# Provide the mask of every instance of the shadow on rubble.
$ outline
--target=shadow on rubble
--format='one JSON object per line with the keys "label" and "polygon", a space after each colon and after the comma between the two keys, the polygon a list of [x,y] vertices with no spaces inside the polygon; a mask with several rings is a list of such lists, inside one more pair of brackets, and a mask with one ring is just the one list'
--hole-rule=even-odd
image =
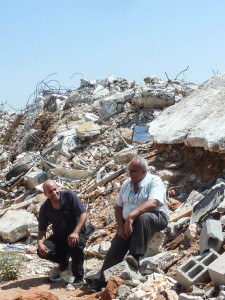
{"label": "shadow on rubble", "polygon": [[57,288],[65,288],[67,284],[65,281],[61,281],[53,283],[49,282],[48,277],[44,277],[43,275],[43,277],[39,277],[24,279],[19,280],[12,282],[7,283],[3,283],[3,286],[1,286],[2,291],[3,290],[9,290],[13,288],[20,288],[25,290],[29,290],[31,288],[35,287],[39,287],[44,284],[49,284],[50,286],[50,290]]}

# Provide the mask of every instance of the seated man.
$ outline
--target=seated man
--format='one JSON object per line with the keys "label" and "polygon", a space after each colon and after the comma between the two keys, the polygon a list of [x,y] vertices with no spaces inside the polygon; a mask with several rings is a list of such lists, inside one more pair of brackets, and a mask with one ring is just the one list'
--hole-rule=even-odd
{"label": "seated man", "polygon": [[136,157],[129,163],[129,179],[125,180],[121,187],[117,200],[116,199],[115,213],[118,229],[116,234],[112,241],[111,246],[106,255],[101,271],[100,280],[93,288],[99,290],[106,285],[103,272],[107,269],[121,262],[127,253],[126,261],[131,264],[134,268],[138,269],[139,264],[139,260],[145,253],[149,240],[155,232],[163,230],[167,225],[169,221],[169,211],[166,200],[166,191],[162,181],[158,176],[147,173],[148,165],[146,160],[140,157]]}
{"label": "seated man", "polygon": [[[59,264],[59,270],[63,271],[67,268],[69,256],[72,258],[72,272],[75,278],[73,284],[77,286],[81,285],[83,280],[84,272],[83,268],[84,258],[83,248],[85,247],[86,242],[84,229],[83,228],[87,219],[87,214],[85,208],[76,194],[71,191],[64,191],[60,192],[59,188],[53,180],[47,180],[43,185],[44,194],[47,198],[40,208],[38,223],[38,256]],[[49,224],[52,224],[53,234],[48,238],[46,238],[46,231]]]}

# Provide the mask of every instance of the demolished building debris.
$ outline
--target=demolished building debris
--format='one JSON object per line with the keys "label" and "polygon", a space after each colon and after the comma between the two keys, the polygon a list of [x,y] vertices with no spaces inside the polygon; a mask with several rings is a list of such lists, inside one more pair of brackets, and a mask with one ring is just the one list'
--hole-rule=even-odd
{"label": "demolished building debris", "polygon": [[[93,80],[81,79],[81,86],[76,90],[69,90],[62,94],[58,91],[44,91],[38,94],[33,103],[28,106],[23,114],[0,112],[0,165],[1,169],[0,186],[0,251],[6,251],[9,245],[28,249],[24,255],[27,262],[21,273],[22,277],[47,274],[53,263],[38,260],[35,250],[27,255],[32,246],[36,249],[37,223],[38,211],[45,198],[42,192],[42,183],[48,178],[52,178],[64,189],[70,189],[77,193],[89,212],[89,221],[95,228],[87,243],[85,250],[85,276],[88,282],[95,282],[98,278],[103,259],[110,246],[110,242],[116,231],[116,224],[113,210],[120,186],[127,176],[126,169],[130,160],[138,154],[147,159],[150,172],[161,177],[168,192],[167,197],[171,215],[171,220],[167,229],[154,235],[149,244],[146,254],[141,262],[139,271],[134,270],[125,261],[105,271],[108,285],[102,295],[102,299],[154,299],[199,299],[194,297],[216,298],[223,290],[219,285],[225,285],[224,276],[224,269],[220,267],[224,258],[225,214],[225,133],[224,92],[225,74],[220,74],[200,86],[179,79],[163,81],[154,76],[144,78],[145,85],[112,76],[102,80]],[[62,276],[67,283],[72,282],[69,268]],[[138,133],[145,133],[138,138]]]}

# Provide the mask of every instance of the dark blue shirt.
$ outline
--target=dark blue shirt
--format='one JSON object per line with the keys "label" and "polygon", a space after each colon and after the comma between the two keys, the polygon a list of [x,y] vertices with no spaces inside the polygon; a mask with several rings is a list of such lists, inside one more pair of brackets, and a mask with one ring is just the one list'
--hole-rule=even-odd
{"label": "dark blue shirt", "polygon": [[68,190],[69,191],[64,191],[60,192],[60,197],[61,205],[59,210],[54,208],[51,203],[48,197],[42,205],[41,204],[38,220],[38,227],[39,231],[46,231],[49,224],[52,224],[53,232],[54,235],[58,235],[63,236],[71,234],[74,230],[77,224],[79,217],[82,213],[87,212],[77,195],[73,192]]}

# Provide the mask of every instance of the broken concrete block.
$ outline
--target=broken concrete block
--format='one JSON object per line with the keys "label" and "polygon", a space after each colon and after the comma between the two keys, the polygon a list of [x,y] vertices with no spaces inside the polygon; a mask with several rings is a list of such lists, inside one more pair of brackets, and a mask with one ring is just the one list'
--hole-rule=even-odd
{"label": "broken concrete block", "polygon": [[122,262],[104,271],[105,280],[107,281],[113,276],[118,276],[123,279],[128,280],[136,279],[140,279],[142,278],[141,274],[125,261]]}
{"label": "broken concrete block", "polygon": [[109,118],[115,115],[116,113],[117,115],[117,104],[113,101],[106,101],[108,102],[104,102],[103,106],[98,110],[99,115],[101,119],[104,119]]}
{"label": "broken concrete block", "polygon": [[182,218],[175,222],[170,222],[167,227],[168,233],[169,231],[170,236],[175,236],[179,234],[179,229],[190,220],[190,217],[185,217],[183,218]]}
{"label": "broken concrete block", "polygon": [[180,179],[184,177],[185,175],[182,171],[178,170],[174,170],[170,169],[172,170],[160,170],[156,172],[156,176],[157,174],[163,181],[166,180],[171,183],[175,182]]}
{"label": "broken concrete block", "polygon": [[35,227],[37,231],[37,221],[36,217],[32,214],[26,211],[21,209],[22,210],[8,210],[0,220],[0,235],[2,239],[11,243],[13,243],[25,237],[29,236],[30,232],[33,231],[34,226]]}
{"label": "broken concrete block", "polygon": [[193,241],[194,241],[194,240],[197,235],[197,224],[193,223],[195,224],[190,224],[186,231],[186,234],[187,238]]}
{"label": "broken concrete block", "polygon": [[210,212],[214,210],[223,200],[224,198],[225,188],[225,184],[223,183],[220,184],[222,185],[214,189],[208,194],[199,202],[194,206],[193,211],[191,217],[190,223],[192,224],[194,223],[198,223],[198,221]]}
{"label": "broken concrete block", "polygon": [[106,255],[107,252],[111,245],[111,242],[109,241],[102,241],[99,246],[99,253],[105,255]]}
{"label": "broken concrete block", "polygon": [[215,251],[219,251],[223,243],[223,240],[222,225],[220,221],[220,220],[209,219],[205,222],[203,223],[203,227],[201,232],[199,241],[200,247],[200,252],[201,254],[207,251],[211,248],[215,250]]}
{"label": "broken concrete block", "polygon": [[77,136],[80,138],[87,138],[95,136],[100,134],[100,126],[96,124],[92,121],[88,121],[78,126],[78,128],[76,130]]}
{"label": "broken concrete block", "polygon": [[17,147],[18,154],[19,153],[21,153],[25,151],[32,151],[36,150],[37,145],[40,139],[42,138],[43,134],[41,130],[31,129],[30,131],[26,133],[24,137],[22,138]]}
{"label": "broken concrete block", "polygon": [[121,151],[117,153],[113,156],[113,158],[116,164],[128,164],[133,158],[137,156],[137,151],[133,149],[131,150],[130,148],[126,148]]}
{"label": "broken concrete block", "polygon": [[205,289],[205,296],[207,297],[211,297],[213,294],[215,290],[215,286],[211,286]]}
{"label": "broken concrete block", "polygon": [[32,172],[25,176],[25,178],[24,178],[26,186],[30,189],[33,189],[38,185],[42,183],[46,180],[47,180],[47,176],[46,172],[42,171]]}
{"label": "broken concrete block", "polygon": [[160,231],[155,233],[154,234],[150,240],[147,246],[147,249],[145,254],[144,257],[152,256],[155,255],[161,251],[163,246],[165,245],[168,240],[168,238],[165,233],[164,231]]}
{"label": "broken concrete block", "polygon": [[69,169],[65,168],[58,168],[54,169],[50,169],[50,172],[57,176],[71,179],[75,179],[76,180],[84,178],[88,176],[89,175],[89,171],[87,170]]}
{"label": "broken concrete block", "polygon": [[188,294],[182,293],[178,295],[180,296],[179,297],[178,300],[202,300],[202,297],[200,296],[186,295]]}
{"label": "broken concrete block", "polygon": [[152,274],[157,268],[163,270],[167,269],[173,262],[177,260],[178,254],[173,252],[167,251],[165,252],[163,252],[151,257],[146,257],[141,260],[139,269],[141,274],[144,275]]}
{"label": "broken concrete block", "polygon": [[6,177],[5,175],[7,181],[8,181],[13,177],[15,177],[23,173],[23,172],[27,172],[29,170],[29,166],[27,164],[23,163],[17,165],[12,167],[6,175]]}
{"label": "broken concrete block", "polygon": [[177,279],[178,283],[187,288],[188,287],[195,284],[205,282],[210,279],[208,269],[210,264],[216,260],[219,256],[219,254],[212,249],[210,249],[210,251],[205,255],[200,256],[200,258],[195,258],[197,257],[192,256],[183,264],[177,268]]}
{"label": "broken concrete block", "polygon": [[225,257],[225,253],[224,253],[221,255],[209,265],[209,274],[211,278],[211,279],[215,285],[224,285],[225,283],[225,263],[224,265]]}

